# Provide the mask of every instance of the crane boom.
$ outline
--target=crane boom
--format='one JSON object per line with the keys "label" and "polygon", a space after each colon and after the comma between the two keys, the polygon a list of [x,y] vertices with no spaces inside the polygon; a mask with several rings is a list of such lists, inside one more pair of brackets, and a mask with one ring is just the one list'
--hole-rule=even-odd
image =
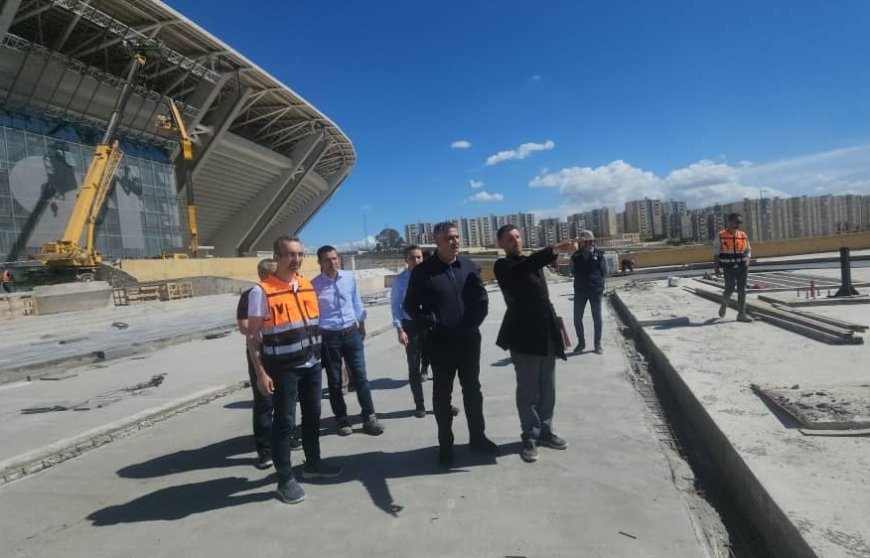
{"label": "crane boom", "polygon": [[[100,143],[95,146],[94,155],[76,198],[76,202],[61,239],[43,244],[40,257],[47,265],[55,267],[94,267],[100,263],[102,257],[94,248],[94,229],[96,219],[102,207],[123,154],[115,140],[115,134],[138,74],[146,61],[143,55],[136,54],[133,58],[126,80],[111,114],[106,130]],[[83,232],[88,232],[85,245],[80,245]]]}

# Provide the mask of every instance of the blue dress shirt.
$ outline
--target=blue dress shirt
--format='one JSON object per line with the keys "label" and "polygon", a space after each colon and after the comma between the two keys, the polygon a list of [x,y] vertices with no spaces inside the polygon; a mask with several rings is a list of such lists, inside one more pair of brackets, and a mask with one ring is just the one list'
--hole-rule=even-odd
{"label": "blue dress shirt", "polygon": [[337,276],[334,281],[322,273],[316,276],[311,282],[317,293],[320,313],[319,324],[322,330],[342,330],[366,319],[367,313],[363,306],[353,274],[339,269]]}
{"label": "blue dress shirt", "polygon": [[402,320],[411,320],[411,318],[403,308],[403,303],[407,290],[410,277],[410,270],[407,268],[394,278],[391,290],[391,307],[393,323],[394,327],[398,329],[402,328]]}

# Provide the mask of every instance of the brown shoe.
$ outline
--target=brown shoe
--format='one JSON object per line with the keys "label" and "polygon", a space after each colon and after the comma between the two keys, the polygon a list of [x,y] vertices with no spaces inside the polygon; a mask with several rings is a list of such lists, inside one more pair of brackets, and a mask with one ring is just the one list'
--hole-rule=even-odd
{"label": "brown shoe", "polygon": [[374,436],[378,436],[384,433],[384,426],[379,422],[375,414],[371,414],[363,423],[363,431],[367,434]]}

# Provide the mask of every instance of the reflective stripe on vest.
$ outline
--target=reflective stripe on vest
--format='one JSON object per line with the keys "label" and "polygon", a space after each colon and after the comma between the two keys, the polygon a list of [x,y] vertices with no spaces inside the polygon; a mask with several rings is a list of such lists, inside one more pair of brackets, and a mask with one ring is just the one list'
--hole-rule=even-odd
{"label": "reflective stripe on vest", "polygon": [[732,233],[727,229],[723,229],[719,232],[720,242],[720,252],[718,258],[721,263],[729,264],[742,263],[746,262],[746,252],[748,248],[748,242],[746,232],[738,230]]}
{"label": "reflective stripe on vest", "polygon": [[312,358],[319,358],[321,341],[319,325],[319,309],[316,292],[309,281],[301,277],[297,277],[297,286],[295,290],[284,281],[272,275],[259,283],[265,293],[270,314],[265,318],[261,330],[263,355],[280,356],[285,363],[292,365],[300,365]]}

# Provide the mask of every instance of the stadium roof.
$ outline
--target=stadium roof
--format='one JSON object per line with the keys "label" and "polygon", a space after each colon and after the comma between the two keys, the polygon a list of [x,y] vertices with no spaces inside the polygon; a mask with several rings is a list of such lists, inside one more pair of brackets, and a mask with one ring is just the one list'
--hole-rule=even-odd
{"label": "stadium roof", "polygon": [[194,180],[201,244],[215,244],[217,254],[248,253],[267,246],[275,234],[298,231],[330,197],[355,165],[355,149],[342,130],[301,96],[236,51],[164,3],[154,0],[7,0],[0,9],[0,84],[1,109],[102,127],[108,119],[134,51],[143,52],[148,59],[135,93],[128,104],[121,126],[125,138],[171,147],[174,157],[179,150],[171,133],[155,128],[155,116],[166,112],[168,98],[177,102],[199,141],[195,147]]}

